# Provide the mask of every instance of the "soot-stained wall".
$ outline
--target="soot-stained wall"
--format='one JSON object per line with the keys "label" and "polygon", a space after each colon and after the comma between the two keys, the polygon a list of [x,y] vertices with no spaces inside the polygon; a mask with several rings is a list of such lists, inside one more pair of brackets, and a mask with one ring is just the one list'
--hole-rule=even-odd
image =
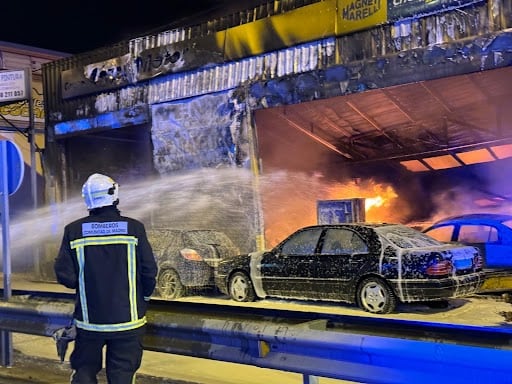
{"label": "soot-stained wall", "polygon": [[240,132],[239,113],[233,100],[227,92],[215,95],[208,95],[182,101],[158,104],[152,106],[152,138],[155,169],[162,175],[174,171],[207,167],[232,166],[241,165],[241,161],[246,155],[241,152],[240,140],[244,141],[244,133]]}
{"label": "soot-stained wall", "polygon": [[167,192],[158,195],[160,209],[155,210],[151,218],[151,225],[155,227],[206,228],[222,230],[244,251],[253,250],[258,230],[257,215],[257,198],[253,186],[253,180],[249,166],[250,134],[243,105],[230,91],[173,102],[152,105],[152,120],[151,139],[153,147],[153,164],[161,179],[168,182],[159,189]]}

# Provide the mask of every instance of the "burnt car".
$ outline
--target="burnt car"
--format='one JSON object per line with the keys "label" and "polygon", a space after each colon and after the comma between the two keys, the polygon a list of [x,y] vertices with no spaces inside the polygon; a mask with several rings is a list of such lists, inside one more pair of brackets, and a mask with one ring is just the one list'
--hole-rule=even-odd
{"label": "burnt car", "polygon": [[158,267],[157,283],[155,291],[155,295],[165,299],[176,299],[186,294],[188,290],[196,288],[205,289],[214,287],[214,271],[219,261],[226,257],[230,257],[239,254],[239,249],[226,234],[218,230],[206,229],[196,229],[192,230],[162,228],[158,229],[147,229],[148,240],[152,246]]}
{"label": "burnt car", "polygon": [[477,213],[448,217],[437,222],[427,228],[423,232],[439,241],[460,243],[477,247],[483,258],[483,267],[486,274],[486,280],[481,288],[481,292],[512,291],[512,214]]}
{"label": "burnt car", "polygon": [[475,247],[442,243],[412,228],[399,224],[350,223],[344,224],[317,225],[301,228],[270,250],[250,253],[233,258],[226,258],[219,263],[215,280],[219,290],[239,302],[252,301],[258,298],[272,297],[307,300],[319,300],[338,301],[356,304],[367,312],[383,314],[395,311],[398,303],[424,302],[441,303],[447,299],[467,296],[477,292],[484,280],[482,269],[482,259]]}

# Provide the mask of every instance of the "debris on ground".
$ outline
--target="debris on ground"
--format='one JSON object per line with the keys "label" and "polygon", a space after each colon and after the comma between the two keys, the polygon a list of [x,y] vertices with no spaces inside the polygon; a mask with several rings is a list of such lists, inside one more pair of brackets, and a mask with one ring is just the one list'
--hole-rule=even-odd
{"label": "debris on ground", "polygon": [[[498,313],[504,317],[506,322],[512,322],[512,311],[503,311]],[[501,297],[504,302],[512,304],[512,294],[507,292],[502,294]]]}

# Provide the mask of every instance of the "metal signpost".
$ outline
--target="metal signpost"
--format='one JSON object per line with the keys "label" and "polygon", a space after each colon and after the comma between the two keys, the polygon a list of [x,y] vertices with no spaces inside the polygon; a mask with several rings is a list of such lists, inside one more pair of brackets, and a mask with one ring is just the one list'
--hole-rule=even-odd
{"label": "metal signpost", "polygon": [[[18,190],[23,179],[24,171],[24,161],[19,147],[13,142],[5,140],[0,140],[0,208],[2,231],[3,278],[4,294],[4,300],[7,301],[11,298],[11,267],[9,221],[9,202],[8,197]],[[10,332],[1,330],[0,333],[0,343],[1,361],[3,366],[10,366],[12,355],[12,337]]]}
{"label": "metal signpost", "polygon": [[[23,179],[25,164],[20,150],[15,143],[7,140],[0,140],[0,208],[2,231],[3,273],[4,301],[9,301],[11,297],[11,265],[9,223],[9,203],[8,196],[16,192],[19,188]],[[30,68],[0,71],[0,104],[26,100],[29,104],[29,138],[31,146],[31,158],[32,186],[34,208],[37,204],[35,153],[33,111],[31,85],[31,73]],[[2,330],[0,334],[0,358],[2,366],[10,366],[12,362],[12,336],[10,332]]]}

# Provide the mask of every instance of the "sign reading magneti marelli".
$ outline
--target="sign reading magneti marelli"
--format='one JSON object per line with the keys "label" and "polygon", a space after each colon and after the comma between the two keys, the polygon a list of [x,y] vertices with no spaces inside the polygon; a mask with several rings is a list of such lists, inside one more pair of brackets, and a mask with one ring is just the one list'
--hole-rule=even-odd
{"label": "sign reading magneti marelli", "polygon": [[370,28],[374,26],[386,23],[387,19],[387,15],[386,0],[338,0],[338,19],[336,35],[342,35],[356,31]]}
{"label": "sign reading magneti marelli", "polygon": [[336,34],[341,35],[383,24],[396,21],[402,19],[437,13],[482,2],[485,0],[337,0],[338,17],[339,22],[337,28]]}

